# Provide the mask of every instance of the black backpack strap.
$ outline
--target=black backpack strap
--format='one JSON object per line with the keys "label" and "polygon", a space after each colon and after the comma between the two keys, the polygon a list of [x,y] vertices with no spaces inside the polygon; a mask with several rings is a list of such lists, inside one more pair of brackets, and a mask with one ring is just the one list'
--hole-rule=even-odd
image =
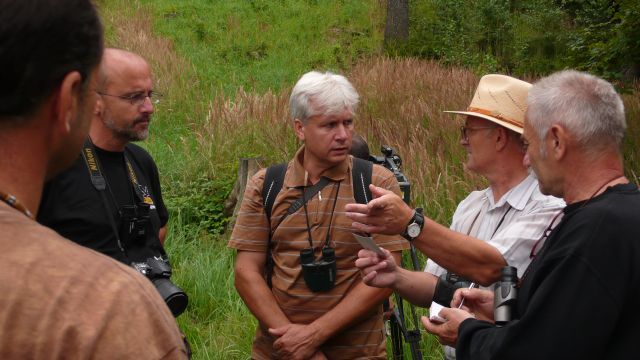
{"label": "black backpack strap", "polygon": [[358,204],[366,204],[372,199],[372,195],[369,186],[372,180],[372,173],[373,163],[366,160],[354,157],[352,165],[352,185],[354,198]]}
{"label": "black backpack strap", "polygon": [[275,200],[283,185],[285,175],[288,163],[282,163],[280,164],[274,165],[267,168],[262,190],[263,204],[268,220],[270,221],[272,210]]}
{"label": "black backpack strap", "polygon": [[271,214],[275,199],[282,188],[287,168],[288,163],[281,163],[267,168],[262,190],[263,205],[269,226],[269,232],[266,253],[266,263],[264,275],[270,289],[272,286],[273,260],[271,252],[272,233],[271,230]]}

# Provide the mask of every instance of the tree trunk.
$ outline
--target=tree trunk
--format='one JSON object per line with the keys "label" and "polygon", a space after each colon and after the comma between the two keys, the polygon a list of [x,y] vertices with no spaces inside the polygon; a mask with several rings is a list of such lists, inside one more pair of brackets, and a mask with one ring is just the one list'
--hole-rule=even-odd
{"label": "tree trunk", "polygon": [[394,42],[404,42],[408,39],[409,29],[409,0],[387,0],[387,10],[385,34],[384,39],[385,43]]}

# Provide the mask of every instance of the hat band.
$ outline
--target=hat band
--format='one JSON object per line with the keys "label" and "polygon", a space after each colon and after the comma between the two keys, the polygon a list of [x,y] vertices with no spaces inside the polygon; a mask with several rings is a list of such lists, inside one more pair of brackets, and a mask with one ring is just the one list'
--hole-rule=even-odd
{"label": "hat band", "polygon": [[493,117],[512,125],[522,128],[523,124],[520,122],[503,116],[492,111],[487,110],[479,108],[471,107],[469,107],[468,110],[470,112],[476,112],[485,115]]}

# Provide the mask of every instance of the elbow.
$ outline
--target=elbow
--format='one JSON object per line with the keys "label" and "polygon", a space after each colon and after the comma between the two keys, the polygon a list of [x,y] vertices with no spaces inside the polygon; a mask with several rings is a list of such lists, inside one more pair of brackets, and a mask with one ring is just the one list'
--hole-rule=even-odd
{"label": "elbow", "polygon": [[481,285],[485,287],[489,286],[494,283],[499,281],[501,277],[502,269],[507,264],[499,264],[484,267],[481,271],[476,272],[476,282]]}

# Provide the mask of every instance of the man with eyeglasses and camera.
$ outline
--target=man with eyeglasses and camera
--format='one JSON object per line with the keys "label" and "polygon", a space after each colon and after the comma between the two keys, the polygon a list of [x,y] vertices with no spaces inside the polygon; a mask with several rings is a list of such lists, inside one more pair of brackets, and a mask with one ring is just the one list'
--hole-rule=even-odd
{"label": "man with eyeglasses and camera", "polygon": [[107,48],[104,53],[94,90],[96,98],[89,134],[78,157],[73,166],[46,184],[38,217],[38,221],[77,243],[107,255],[133,267],[152,281],[175,316],[183,312],[187,304],[187,295],[169,280],[172,272],[163,245],[168,217],[168,213],[162,199],[158,171],[153,159],[145,150],[131,142],[147,139],[149,132],[149,126],[158,94],[154,92],[150,67],[144,59],[138,55],[121,49]]}
{"label": "man with eyeglasses and camera", "polygon": [[[290,108],[295,134],[304,144],[289,163],[260,171],[249,180],[229,245],[238,251],[235,266],[235,285],[238,292],[259,323],[252,350],[252,359],[357,359],[386,359],[382,304],[391,294],[391,290],[371,288],[363,284],[354,263],[361,246],[355,239],[348,219],[344,214],[344,204],[353,201],[359,185],[352,174],[368,174],[370,182],[399,195],[400,189],[393,173],[380,166],[350,157],[356,107],[360,97],[346,78],[340,75],[312,71],[303,75],[292,89]],[[392,252],[392,256],[399,262],[401,250],[409,247],[399,236],[375,236],[374,241]],[[369,164],[368,171],[360,171],[357,164]],[[273,168],[281,177],[271,176]]]}
{"label": "man with eyeglasses and camera", "polygon": [[102,28],[97,11],[90,0],[0,0],[0,60],[2,87],[0,93],[0,235],[0,359],[186,359],[187,354],[174,318],[150,283],[133,269],[99,253],[73,243],[35,221],[44,182],[69,166],[76,157],[87,134],[97,94],[93,91],[103,50]]}
{"label": "man with eyeglasses and camera", "polygon": [[[363,272],[365,283],[371,286],[392,288],[408,301],[421,306],[430,306],[434,302],[445,307],[449,305],[457,288],[490,285],[498,281],[505,266],[514,266],[520,276],[530,263],[531,250],[540,246],[545,230],[552,225],[554,218],[564,206],[562,200],[540,194],[537,179],[523,163],[525,151],[521,137],[529,83],[508,76],[491,74],[482,77],[467,111],[449,111],[467,116],[461,130],[461,144],[467,152],[466,169],[482,176],[487,180],[489,187],[480,191],[473,191],[457,206],[450,228],[441,225],[422,214],[422,209],[411,209],[396,195],[372,186],[371,190],[375,198],[367,205],[347,204],[347,216],[354,220],[353,226],[361,231],[386,234],[402,234],[429,258],[424,272],[413,272],[400,268],[393,258],[378,255],[369,251],[362,251],[356,264]],[[455,348],[445,348],[446,358],[455,358]]]}

